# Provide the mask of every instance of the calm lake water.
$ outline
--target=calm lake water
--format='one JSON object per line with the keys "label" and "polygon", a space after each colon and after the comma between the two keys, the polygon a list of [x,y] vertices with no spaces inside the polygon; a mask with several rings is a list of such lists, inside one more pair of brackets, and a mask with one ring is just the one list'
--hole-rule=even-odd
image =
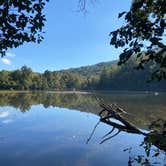
{"label": "calm lake water", "polygon": [[[148,157],[145,145],[139,146],[144,140],[144,135],[128,134],[130,133],[121,132],[116,136],[101,144],[102,137],[112,129],[113,127],[100,122],[88,143],[86,143],[99,119],[98,113],[100,112],[101,108],[99,107],[94,95],[90,94],[63,93],[45,92],[14,93],[0,92],[0,166],[112,166],[139,165],[139,158],[146,159],[152,164],[161,166],[166,164],[165,154],[162,150],[158,149],[154,146],[150,149],[150,153]],[[119,93],[111,92],[109,93],[96,93],[96,96],[102,99],[107,103],[116,103],[126,110],[125,118],[142,130],[146,132],[148,131],[148,126],[151,122],[160,118],[166,120],[166,94],[162,93],[157,94],[151,93],[149,94],[145,93],[127,92]],[[154,154],[157,149],[160,154],[155,157]]]}

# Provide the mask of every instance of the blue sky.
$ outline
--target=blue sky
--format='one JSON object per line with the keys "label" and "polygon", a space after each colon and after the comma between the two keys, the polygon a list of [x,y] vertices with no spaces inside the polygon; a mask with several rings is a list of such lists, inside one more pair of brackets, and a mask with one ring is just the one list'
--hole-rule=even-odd
{"label": "blue sky", "polygon": [[78,0],[68,0],[64,1],[60,0],[50,0],[45,9],[45,12],[47,19],[44,30],[45,30],[44,41],[40,44],[25,44],[16,49],[9,50],[8,54],[5,58],[0,60],[0,70],[4,69],[8,70],[12,70],[17,69],[24,65],[31,67],[33,71],[42,72],[47,69],[52,71],[55,70],[65,69],[69,68],[95,64],[100,62],[113,60],[118,58],[120,51],[116,49],[109,45],[110,38],[109,37],[109,32],[114,30],[123,24],[123,19],[119,20],[117,17],[119,12],[130,9],[131,0],[115,0],[117,1],[109,0],[95,0],[97,1],[95,5],[88,5],[88,12],[85,16],[82,12],[77,12]]}

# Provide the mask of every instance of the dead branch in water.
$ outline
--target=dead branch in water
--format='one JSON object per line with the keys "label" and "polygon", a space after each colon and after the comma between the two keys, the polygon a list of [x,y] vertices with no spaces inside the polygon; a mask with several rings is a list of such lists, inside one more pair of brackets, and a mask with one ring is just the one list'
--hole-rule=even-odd
{"label": "dead branch in water", "polygon": [[[107,124],[112,127],[111,131],[110,131],[102,137],[103,140],[99,143],[101,144],[110,139],[116,136],[122,131],[129,133],[136,134],[144,135],[144,141],[145,143],[149,143],[166,152],[166,120],[162,119],[159,119],[151,123],[150,127],[149,125],[149,129],[150,131],[145,133],[145,132],[142,131],[133,124],[127,121],[123,116],[123,114],[127,113],[128,114],[126,111],[116,104],[105,104],[103,100],[99,98],[95,95],[95,98],[99,105],[102,109],[99,113],[100,119],[98,123],[95,126],[90,136],[87,141],[88,144],[94,134],[96,129],[100,122]],[[116,130],[116,131],[113,135],[112,133]]]}
{"label": "dead branch in water", "polygon": [[[147,134],[143,132],[136,127],[132,124],[127,121],[121,114],[128,113],[123,110],[125,109],[123,109],[116,104],[106,104],[100,99],[95,96],[96,99],[102,109],[99,113],[100,119],[98,123],[95,126],[90,136],[87,141],[88,144],[94,134],[96,129],[100,122],[102,122],[111,126],[113,126],[112,127],[111,131],[110,131],[102,137],[103,140],[99,143],[101,144],[110,139],[116,136],[122,131],[135,134],[141,134],[145,136],[147,135]],[[113,119],[118,121],[121,123],[118,123],[111,121]],[[115,134],[111,135],[115,130],[116,129],[117,131],[116,130]]]}
{"label": "dead branch in water", "polygon": [[[99,143],[101,144],[110,139],[116,136],[122,131],[135,134],[140,134],[145,136],[144,141],[152,144],[161,150],[162,150],[166,151],[166,121],[162,119],[159,119],[153,122],[152,123],[149,127],[150,131],[149,133],[145,133],[139,129],[131,123],[126,120],[123,116],[124,113],[126,113],[123,109],[116,104],[106,104],[102,101],[100,99],[100,101],[98,102],[100,106],[102,109],[99,114],[100,118],[100,121],[113,127],[112,130],[102,137],[103,140]],[[116,128],[118,130],[114,133],[116,134],[111,135]],[[120,122],[120,123],[114,121],[112,120],[116,120]]]}
{"label": "dead branch in water", "polygon": [[[99,104],[102,109],[103,110],[99,113],[100,119],[100,121],[112,126],[113,126],[119,130],[118,134],[121,132],[119,131],[123,131],[131,133],[140,134],[146,135],[147,134],[141,131],[136,127],[132,124],[130,123],[126,120],[125,119],[121,114],[126,113],[123,109],[116,104],[106,104],[102,102],[99,103]],[[110,120],[113,119],[117,120],[123,124],[116,123]]]}

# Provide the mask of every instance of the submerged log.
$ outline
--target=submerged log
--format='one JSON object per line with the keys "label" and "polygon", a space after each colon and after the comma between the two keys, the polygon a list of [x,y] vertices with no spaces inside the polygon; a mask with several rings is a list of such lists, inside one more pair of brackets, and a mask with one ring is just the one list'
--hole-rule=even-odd
{"label": "submerged log", "polygon": [[[105,136],[101,137],[106,139],[104,139],[100,142],[103,143],[108,140],[116,136],[122,131],[135,134],[140,134],[145,136],[144,140],[146,143],[150,143],[160,149],[166,152],[166,122],[165,120],[159,119],[153,122],[152,123],[149,127],[150,131],[147,133],[144,132],[139,129],[131,123],[126,120],[123,116],[122,114],[126,113],[124,110],[117,105],[115,104],[106,104],[100,100],[99,104],[102,109],[99,114],[100,118],[100,122],[101,122],[105,123],[113,127],[111,131],[109,132],[105,135]],[[113,132],[116,128],[118,130],[114,135],[110,136]],[[112,120],[112,119],[119,121],[121,123],[117,123],[113,121]],[[110,137],[106,137],[108,136]]]}
{"label": "submerged log", "polygon": [[[143,132],[136,127],[131,123],[126,120],[125,119],[121,114],[123,113],[127,113],[124,110],[117,105],[115,104],[106,104],[100,101],[100,103],[99,104],[102,109],[103,110],[99,113],[100,119],[100,121],[112,126],[116,127],[117,128],[121,131],[125,131],[131,133],[141,134],[145,135],[147,134]],[[123,124],[124,125],[122,125],[118,123],[112,122],[111,119],[113,119],[117,120]]]}

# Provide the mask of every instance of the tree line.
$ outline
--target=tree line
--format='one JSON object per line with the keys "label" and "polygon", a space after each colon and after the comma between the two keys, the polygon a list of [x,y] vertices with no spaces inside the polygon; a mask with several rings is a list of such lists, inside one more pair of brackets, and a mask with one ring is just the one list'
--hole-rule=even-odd
{"label": "tree line", "polygon": [[96,68],[99,66],[97,65],[92,66],[90,71],[89,71],[88,75],[82,74],[84,69],[79,68],[79,72],[75,69],[77,73],[73,70],[49,71],[47,70],[43,73],[33,72],[31,68],[24,66],[17,70],[12,71],[8,71],[4,70],[0,71],[0,90],[140,90],[148,91],[155,90],[166,91],[166,80],[159,81],[154,81],[148,82],[150,74],[154,71],[149,67],[145,68],[147,69],[137,71],[133,69],[136,65],[134,60],[130,60],[126,65],[119,66],[115,64],[108,67],[107,63],[100,72],[95,74]]}
{"label": "tree line", "polygon": [[24,66],[17,70],[12,71],[8,71],[4,70],[0,71],[0,89],[7,90],[72,90],[76,89],[76,90],[80,89],[84,89],[84,88],[86,84],[86,79],[83,77],[77,74],[70,73],[66,71],[61,71],[57,72],[57,71],[52,72],[47,70],[43,73],[41,73],[33,72],[32,69],[26,66]]}
{"label": "tree line", "polygon": [[115,65],[111,68],[106,67],[106,68],[103,69],[95,88],[97,89],[108,90],[128,90],[149,91],[153,91],[157,90],[162,91],[166,91],[166,80],[160,80],[162,81],[154,80],[151,76],[155,69],[152,68],[151,64],[147,65],[143,70],[139,70],[133,69],[137,66],[137,62],[134,60],[130,60],[126,63],[128,64],[120,65],[122,66]]}

